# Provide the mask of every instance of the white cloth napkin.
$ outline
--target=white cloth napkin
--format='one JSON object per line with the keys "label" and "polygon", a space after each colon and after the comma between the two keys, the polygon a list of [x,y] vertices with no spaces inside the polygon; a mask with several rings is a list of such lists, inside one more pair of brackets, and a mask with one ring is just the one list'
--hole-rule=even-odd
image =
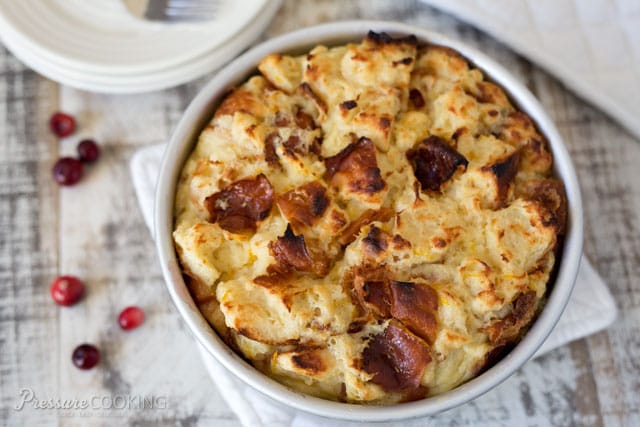
{"label": "white cloth napkin", "polygon": [[[615,319],[617,310],[612,297],[606,285],[593,268],[587,259],[583,256],[575,288],[565,311],[552,333],[537,353],[535,357],[567,343],[594,333],[608,327]],[[288,408],[269,399],[249,387],[229,373],[209,354],[200,346],[201,355],[213,381],[217,384],[226,403],[236,414],[244,426],[258,427],[263,426],[343,426],[352,425],[310,415]],[[131,161],[131,170],[134,186],[146,224],[152,231],[153,227],[153,203],[155,186],[165,145],[160,144],[141,149],[135,153]]]}
{"label": "white cloth napkin", "polygon": [[579,95],[605,111],[640,139],[640,45],[640,1],[636,0],[421,0],[426,3],[449,13],[488,33],[530,59],[553,74]]}

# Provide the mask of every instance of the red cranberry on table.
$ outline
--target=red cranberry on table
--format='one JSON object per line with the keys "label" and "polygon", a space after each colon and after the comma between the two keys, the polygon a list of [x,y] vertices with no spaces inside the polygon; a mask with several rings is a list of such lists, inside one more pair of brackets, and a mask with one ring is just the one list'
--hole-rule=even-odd
{"label": "red cranberry on table", "polygon": [[138,307],[134,306],[131,306],[124,309],[119,315],[118,320],[120,327],[124,330],[129,330],[134,329],[141,325],[144,321],[144,311]]}
{"label": "red cranberry on table", "polygon": [[56,304],[66,306],[71,306],[80,300],[84,293],[84,284],[80,279],[74,276],[60,276],[53,281],[50,287],[50,291],[52,298]]}
{"label": "red cranberry on table", "polygon": [[100,152],[99,148],[95,141],[91,139],[84,139],[78,144],[77,149],[79,158],[82,162],[91,163],[95,162],[98,159]]}
{"label": "red cranberry on table", "polygon": [[59,137],[65,137],[71,135],[75,130],[76,125],[74,117],[65,113],[57,112],[51,116],[49,123],[51,129],[53,133]]}
{"label": "red cranberry on table", "polygon": [[99,362],[100,358],[100,353],[98,349],[94,345],[90,344],[82,344],[75,348],[72,354],[72,362],[77,368],[85,370],[93,368]]}
{"label": "red cranberry on table", "polygon": [[75,184],[83,177],[83,165],[81,161],[77,159],[69,157],[62,157],[54,165],[52,170],[53,176],[56,182],[61,185],[70,186]]}

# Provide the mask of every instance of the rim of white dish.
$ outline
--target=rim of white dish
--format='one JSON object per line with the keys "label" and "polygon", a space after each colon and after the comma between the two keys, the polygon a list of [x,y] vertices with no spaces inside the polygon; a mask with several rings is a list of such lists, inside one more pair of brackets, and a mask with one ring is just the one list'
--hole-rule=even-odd
{"label": "rim of white dish", "polygon": [[205,22],[168,24],[137,19],[130,15],[120,1],[88,0],[26,0],[20,1],[0,0],[0,33],[3,39],[14,39],[37,57],[65,68],[72,69],[90,74],[120,75],[143,74],[179,65],[223,45],[234,35],[244,30],[263,10],[269,0],[249,0],[248,4],[226,0],[221,2],[220,19]]}
{"label": "rim of white dish", "polygon": [[[460,41],[418,27],[400,23],[380,21],[345,21],[318,25],[278,36],[255,47],[226,66],[204,87],[187,108],[174,133],[165,152],[156,192],[154,217],[156,242],[162,270],[172,300],[193,334],[206,350],[229,371],[262,394],[290,407],[325,417],[356,421],[388,421],[436,414],[474,399],[501,383],[532,357],[553,329],[568,302],[576,277],[582,252],[583,222],[581,195],[576,174],[568,152],[557,129],[533,95],[503,67],[482,53]],[[450,391],[417,401],[386,406],[372,406],[335,402],[314,397],[292,390],[258,371],[232,351],[219,337],[197,309],[184,283],[172,240],[173,222],[173,205],[177,179],[201,129],[210,119],[219,100],[231,85],[242,82],[254,72],[257,62],[265,55],[276,52],[302,53],[317,44],[334,44],[361,40],[369,30],[394,34],[415,34],[420,41],[448,46],[458,51],[508,92],[518,108],[530,115],[549,142],[554,158],[554,170],[563,182],[567,191],[569,221],[561,261],[553,287],[543,310],[523,339],[501,360],[482,374]]]}
{"label": "rim of white dish", "polygon": [[17,39],[9,38],[2,39],[6,46],[18,59],[39,73],[53,80],[78,89],[111,94],[126,94],[147,92],[175,86],[188,82],[217,69],[248,46],[252,42],[267,28],[280,6],[281,0],[270,0],[257,18],[246,28],[221,46],[191,61],[172,67],[145,74],[111,76],[94,73],[89,73],[67,68],[51,62],[34,54]]}

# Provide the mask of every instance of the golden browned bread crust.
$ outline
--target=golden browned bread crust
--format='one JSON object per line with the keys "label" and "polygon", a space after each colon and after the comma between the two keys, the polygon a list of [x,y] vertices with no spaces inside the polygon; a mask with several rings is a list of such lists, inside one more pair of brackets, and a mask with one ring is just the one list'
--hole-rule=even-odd
{"label": "golden browned bread crust", "polygon": [[543,303],[559,242],[565,233],[567,209],[563,185],[551,174],[552,156],[530,118],[513,107],[504,91],[449,47],[418,44],[414,36],[397,39],[372,32],[360,43],[333,47],[317,46],[304,56],[269,55],[258,66],[260,73],[235,89],[222,101],[182,170],[175,205],[174,242],[192,294],[201,311],[227,343],[267,375],[304,392],[334,400],[378,404],[418,399],[446,391],[477,375],[503,351],[521,338]]}

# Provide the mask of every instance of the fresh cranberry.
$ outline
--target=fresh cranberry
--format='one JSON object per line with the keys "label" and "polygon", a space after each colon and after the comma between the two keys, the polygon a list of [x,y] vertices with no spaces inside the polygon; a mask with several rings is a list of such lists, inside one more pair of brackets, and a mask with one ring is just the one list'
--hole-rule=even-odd
{"label": "fresh cranberry", "polygon": [[71,135],[75,130],[76,123],[74,117],[70,115],[61,112],[57,112],[52,115],[49,122],[52,132],[59,137],[65,137]]}
{"label": "fresh cranberry", "polygon": [[72,362],[77,368],[85,370],[93,368],[99,362],[100,358],[100,353],[98,349],[94,345],[90,344],[82,344],[75,348],[72,354]]}
{"label": "fresh cranberry", "polygon": [[129,306],[122,311],[119,316],[118,320],[120,327],[124,330],[130,330],[136,328],[141,325],[144,321],[144,311],[138,307],[134,306]]}
{"label": "fresh cranberry", "polygon": [[83,177],[83,165],[81,161],[77,159],[69,157],[62,157],[54,165],[52,172],[53,172],[53,176],[56,182],[61,185],[70,186],[75,184]]}
{"label": "fresh cranberry", "polygon": [[84,284],[80,279],[74,276],[60,276],[51,283],[50,290],[52,298],[58,305],[69,306],[73,305],[81,299],[84,293]]}
{"label": "fresh cranberry", "polygon": [[95,162],[98,159],[100,152],[99,148],[95,141],[91,139],[86,139],[79,142],[77,149],[79,158],[82,162],[91,163]]}

